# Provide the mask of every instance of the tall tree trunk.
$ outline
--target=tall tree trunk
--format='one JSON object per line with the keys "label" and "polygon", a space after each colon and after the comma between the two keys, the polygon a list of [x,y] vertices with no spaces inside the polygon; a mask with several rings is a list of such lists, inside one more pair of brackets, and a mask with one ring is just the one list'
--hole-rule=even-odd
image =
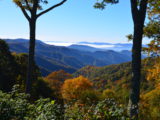
{"label": "tall tree trunk", "polygon": [[140,87],[141,71],[141,55],[142,43],[143,29],[143,25],[137,23],[137,24],[134,25],[134,34],[133,39],[132,56],[132,72],[131,89],[129,105],[129,111],[130,117],[136,120],[138,119],[138,107],[140,92]]}
{"label": "tall tree trunk", "polygon": [[130,0],[131,2],[131,8],[132,16],[134,24],[134,32],[133,39],[132,56],[132,78],[130,86],[131,87],[129,103],[129,112],[130,118],[134,120],[138,120],[138,113],[139,111],[138,106],[140,94],[140,88],[141,70],[141,55],[142,43],[143,31],[144,23],[146,15],[146,11],[148,2],[148,0],[143,0],[139,1],[139,5],[137,0]]}
{"label": "tall tree trunk", "polygon": [[31,91],[32,82],[34,78],[33,76],[35,75],[33,75],[34,69],[34,62],[35,48],[35,43],[36,37],[35,39],[36,35],[36,19],[31,19],[29,22],[30,31],[30,35],[29,48],[29,52],[28,63],[27,74],[26,89],[26,93],[30,93]]}

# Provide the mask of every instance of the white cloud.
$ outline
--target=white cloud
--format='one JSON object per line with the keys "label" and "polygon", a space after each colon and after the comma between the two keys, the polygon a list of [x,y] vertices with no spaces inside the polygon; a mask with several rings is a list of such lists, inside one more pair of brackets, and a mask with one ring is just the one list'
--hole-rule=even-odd
{"label": "white cloud", "polygon": [[69,46],[75,44],[80,45],[84,45],[97,48],[109,48],[117,46],[112,44],[110,45],[103,45],[89,44],[80,43],[72,42],[63,42],[53,41],[55,42],[51,41],[46,41],[44,42],[51,45],[60,46]]}
{"label": "white cloud", "polygon": [[108,48],[115,47],[115,45],[102,45],[90,44],[79,44],[81,45],[85,45],[97,48]]}
{"label": "white cloud", "polygon": [[66,42],[54,42],[50,41],[46,41],[44,42],[51,45],[60,46],[69,46],[73,44],[76,44],[74,43],[70,42],[72,43]]}

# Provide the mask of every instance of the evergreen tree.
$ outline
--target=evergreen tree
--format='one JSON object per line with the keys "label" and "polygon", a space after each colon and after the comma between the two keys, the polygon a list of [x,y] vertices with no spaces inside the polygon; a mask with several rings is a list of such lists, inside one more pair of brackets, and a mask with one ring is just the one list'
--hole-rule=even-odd
{"label": "evergreen tree", "polygon": [[15,83],[16,78],[18,73],[16,72],[18,72],[17,69],[17,65],[15,61],[13,56],[12,56],[8,46],[5,42],[6,41],[0,40],[0,89],[4,91],[10,91],[12,87]]}

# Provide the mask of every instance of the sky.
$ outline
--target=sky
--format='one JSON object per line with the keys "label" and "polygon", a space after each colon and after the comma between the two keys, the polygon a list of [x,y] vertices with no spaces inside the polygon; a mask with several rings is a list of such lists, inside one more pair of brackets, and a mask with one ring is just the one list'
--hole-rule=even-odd
{"label": "sky", "polygon": [[[61,42],[73,42],[73,43],[82,41],[89,42],[98,42],[119,43],[124,43],[128,42],[126,36],[127,35],[133,32],[133,24],[131,15],[130,4],[130,0],[121,0],[119,4],[113,5],[107,5],[105,10],[94,9],[93,6],[96,0],[68,0],[65,4],[61,6],[56,8],[48,13],[40,17],[37,22],[37,27],[36,38],[45,42],[54,42],[52,41]],[[18,7],[10,0],[0,0],[0,38],[12,38],[10,39],[19,38],[24,38],[29,39],[29,29],[28,22]],[[49,2],[47,6],[45,5],[44,9],[59,1],[60,0],[53,0],[56,2],[50,2],[52,0],[48,0]],[[143,42],[146,43],[146,41]]]}

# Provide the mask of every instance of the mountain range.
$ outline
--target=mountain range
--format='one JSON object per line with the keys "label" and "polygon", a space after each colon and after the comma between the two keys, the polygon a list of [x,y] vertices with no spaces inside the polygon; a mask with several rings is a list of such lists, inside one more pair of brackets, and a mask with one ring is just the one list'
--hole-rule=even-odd
{"label": "mountain range", "polygon": [[[131,61],[131,52],[127,50],[119,51],[119,52],[112,50],[101,50],[97,48],[92,47],[83,45],[72,45],[67,47],[61,46],[56,46],[47,44],[39,40],[36,40],[35,57],[36,62],[37,64],[40,68],[43,76],[45,76],[54,71],[56,71],[62,69],[66,71],[67,72],[72,73],[81,68],[88,65],[99,66],[104,66],[114,64],[122,63],[126,62]],[[12,52],[21,53],[28,53],[29,41],[25,39],[5,39],[5,40],[8,44]]]}
{"label": "mountain range", "polygon": [[[131,51],[132,47],[132,43],[114,43],[98,42],[66,42],[50,41],[44,41],[48,44],[50,44],[58,46],[66,46],[72,48],[74,48],[85,51],[87,50],[96,51],[98,50],[99,51],[111,50],[118,51],[126,50]],[[141,46],[146,47],[148,46],[144,44]]]}

